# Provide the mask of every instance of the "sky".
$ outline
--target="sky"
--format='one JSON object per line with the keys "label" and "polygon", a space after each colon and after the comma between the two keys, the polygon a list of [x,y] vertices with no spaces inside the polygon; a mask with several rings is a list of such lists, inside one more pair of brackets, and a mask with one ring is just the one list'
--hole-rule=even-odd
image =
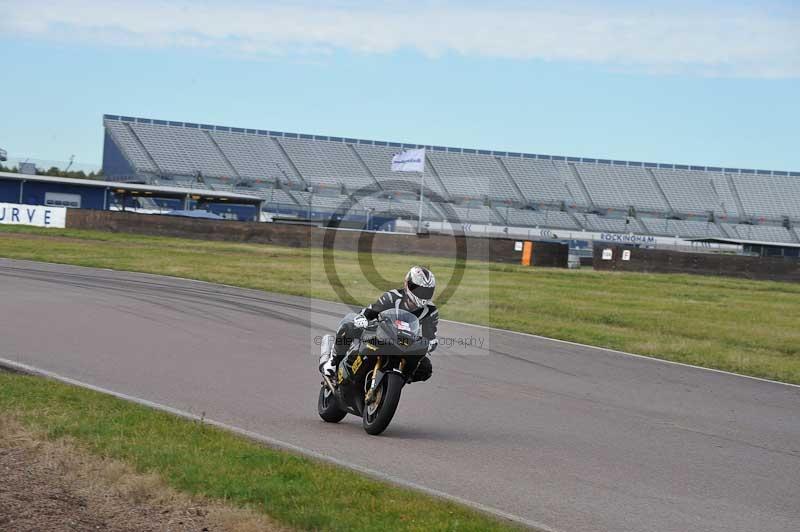
{"label": "sky", "polygon": [[111,114],[326,135],[545,154],[732,167],[800,171],[800,3],[793,1],[542,1],[337,1],[331,2],[230,0],[226,1],[0,0],[0,145],[13,157],[65,161],[73,154],[77,163],[99,165],[102,159],[102,114]]}

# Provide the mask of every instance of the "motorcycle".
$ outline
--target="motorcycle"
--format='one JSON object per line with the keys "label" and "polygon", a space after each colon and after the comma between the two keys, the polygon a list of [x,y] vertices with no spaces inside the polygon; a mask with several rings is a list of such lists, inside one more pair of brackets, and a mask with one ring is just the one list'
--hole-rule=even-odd
{"label": "motorcycle", "polygon": [[[339,363],[334,378],[323,375],[318,401],[318,413],[325,422],[336,423],[340,421],[349,413],[361,417],[364,430],[371,435],[378,435],[386,429],[395,414],[403,387],[410,382],[412,375],[420,360],[427,354],[429,341],[422,336],[418,318],[409,312],[401,309],[391,309],[383,312],[365,328],[349,347],[345,356]],[[330,356],[335,340],[334,335],[325,335],[321,347],[321,356]]]}

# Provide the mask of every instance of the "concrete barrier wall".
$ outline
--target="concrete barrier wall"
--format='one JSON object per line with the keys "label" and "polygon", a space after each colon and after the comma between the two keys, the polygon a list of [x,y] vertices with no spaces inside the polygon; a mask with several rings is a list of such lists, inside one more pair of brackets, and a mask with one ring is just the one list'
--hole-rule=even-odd
{"label": "concrete barrier wall", "polygon": [[[425,256],[435,256],[518,264],[522,254],[521,250],[515,250],[515,240],[464,236],[373,233],[349,230],[338,230],[299,225],[209,220],[174,216],[150,215],[122,212],[70,209],[67,214],[66,227],[72,228],[210,240],[271,244],[295,247],[326,247],[341,250],[386,253],[401,253]],[[535,242],[532,266],[567,267],[568,247],[564,244],[545,242]]]}
{"label": "concrete barrier wall", "polygon": [[[644,249],[622,246],[604,246],[595,244],[593,254],[593,266],[596,270],[617,271],[629,271],[651,273],[685,273],[707,275],[718,275],[752,279],[800,282],[800,260],[793,258],[769,257],[757,257],[736,255],[701,253],[688,253],[666,250]],[[611,250],[612,259],[603,259],[603,250]],[[630,253],[629,260],[623,260],[626,249]]]}

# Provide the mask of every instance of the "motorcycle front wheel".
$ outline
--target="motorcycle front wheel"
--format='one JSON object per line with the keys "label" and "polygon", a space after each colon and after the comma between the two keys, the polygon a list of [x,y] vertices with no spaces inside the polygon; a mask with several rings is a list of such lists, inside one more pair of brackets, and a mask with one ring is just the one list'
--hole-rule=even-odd
{"label": "motorcycle front wheel", "polygon": [[340,408],[336,399],[328,387],[323,383],[319,392],[318,405],[318,413],[323,420],[330,423],[337,423],[343,419],[348,413]]}
{"label": "motorcycle front wheel", "polygon": [[383,432],[387,428],[395,413],[398,405],[402,389],[405,383],[404,377],[396,373],[387,373],[383,378],[376,391],[374,403],[365,406],[362,417],[364,430],[371,435],[377,435]]}

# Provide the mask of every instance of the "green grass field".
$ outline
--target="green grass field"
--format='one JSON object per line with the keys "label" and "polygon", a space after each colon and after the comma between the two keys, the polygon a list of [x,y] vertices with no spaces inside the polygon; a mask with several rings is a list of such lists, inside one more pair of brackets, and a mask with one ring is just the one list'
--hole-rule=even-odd
{"label": "green grass field", "polygon": [[[440,311],[443,318],[532,333],[782,381],[800,384],[800,285],[796,284],[684,275],[657,275],[529,268],[519,266],[469,262],[460,284]],[[324,269],[320,250],[143,236],[79,230],[49,230],[0,226],[0,256],[5,257],[166,274],[330,300],[339,299]],[[368,303],[382,290],[396,285],[411,264],[418,262],[431,266],[444,286],[455,269],[451,259],[382,254],[374,255],[375,273],[396,283],[382,282],[376,287],[362,273],[357,253],[336,251],[335,262],[341,285],[361,303]]]}
{"label": "green grass field", "polygon": [[155,473],[171,486],[179,491],[262,512],[279,523],[304,530],[357,531],[392,530],[425,531],[491,531],[514,530],[518,528],[454,504],[372,480],[353,472],[288,453],[267,448],[262,445],[197,422],[193,422],[94,392],[44,379],[0,371],[0,410],[47,439],[67,438],[90,453],[123,461],[143,473]]}

